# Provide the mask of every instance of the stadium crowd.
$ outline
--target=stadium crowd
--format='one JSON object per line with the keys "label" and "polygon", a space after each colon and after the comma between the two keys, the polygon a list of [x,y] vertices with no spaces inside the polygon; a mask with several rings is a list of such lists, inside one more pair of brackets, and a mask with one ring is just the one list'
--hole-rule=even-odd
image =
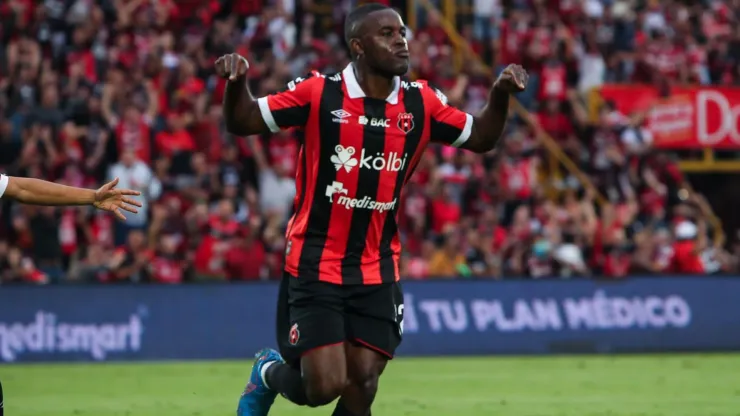
{"label": "stadium crowd", "polygon": [[[220,107],[225,84],[213,75],[213,60],[224,53],[239,52],[251,60],[249,76],[255,96],[277,91],[288,81],[313,69],[324,72],[339,71],[348,63],[339,23],[352,1],[329,2],[323,13],[309,0],[5,0],[0,6],[0,105],[0,169],[9,174],[43,178],[77,186],[93,187],[110,177],[120,177],[120,186],[143,191],[143,210],[122,223],[86,208],[37,208],[2,202],[0,221],[0,283],[73,281],[178,283],[183,281],[268,279],[281,277],[285,224],[291,213],[300,130],[261,137],[233,137],[224,131]],[[737,272],[739,251],[726,251],[710,231],[708,202],[699,194],[688,190],[683,176],[667,154],[654,152],[639,116],[623,115],[606,102],[595,119],[586,111],[585,93],[603,83],[673,83],[740,84],[740,1],[510,0],[471,0],[471,14],[459,18],[460,33],[491,68],[519,62],[531,73],[530,88],[518,97],[532,115],[512,118],[500,151],[483,156],[441,147],[430,147],[407,189],[400,217],[404,247],[402,274],[412,280],[439,277],[544,278],[601,276],[620,279],[628,274]],[[437,14],[419,10],[418,28],[409,38],[414,75],[442,87],[452,103],[472,113],[484,106],[493,73],[468,54],[460,62]],[[596,189],[586,188],[563,168],[553,169],[537,138],[544,133],[552,137],[591,179]]]}

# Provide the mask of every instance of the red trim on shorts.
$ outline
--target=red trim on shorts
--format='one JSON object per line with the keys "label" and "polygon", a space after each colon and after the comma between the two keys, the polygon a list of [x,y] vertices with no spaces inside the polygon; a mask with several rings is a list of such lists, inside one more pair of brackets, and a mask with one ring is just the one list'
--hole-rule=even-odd
{"label": "red trim on shorts", "polygon": [[389,359],[394,359],[393,355],[389,353],[378,347],[374,346],[371,344],[361,339],[357,338],[353,338],[353,341],[361,345],[362,346],[374,351],[388,358]]}
{"label": "red trim on shorts", "polygon": [[316,347],[310,349],[301,353],[301,357],[303,357],[314,351],[324,348],[325,348],[338,345],[343,345],[345,341],[340,341],[342,342],[339,342],[323,345]]}

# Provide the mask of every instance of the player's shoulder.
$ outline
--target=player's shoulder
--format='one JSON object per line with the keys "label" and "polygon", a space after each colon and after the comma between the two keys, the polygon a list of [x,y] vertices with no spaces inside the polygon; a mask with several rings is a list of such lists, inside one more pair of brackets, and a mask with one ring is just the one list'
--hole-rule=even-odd
{"label": "player's shoulder", "polygon": [[289,82],[287,86],[289,91],[294,91],[299,88],[304,89],[321,89],[325,86],[335,85],[336,87],[340,87],[344,80],[342,72],[328,73],[322,73],[314,70]]}
{"label": "player's shoulder", "polygon": [[287,89],[290,91],[295,91],[299,85],[303,88],[309,87],[314,87],[322,83],[324,76],[317,71],[311,71],[304,75],[295,78],[287,83]]}
{"label": "player's shoulder", "polygon": [[[443,93],[441,89],[426,80],[420,79],[421,80],[408,81],[409,88],[419,88],[422,92],[425,99],[431,99],[432,102],[439,101],[443,105],[447,105],[448,101],[447,96]],[[402,81],[402,88],[404,85],[404,81]]]}

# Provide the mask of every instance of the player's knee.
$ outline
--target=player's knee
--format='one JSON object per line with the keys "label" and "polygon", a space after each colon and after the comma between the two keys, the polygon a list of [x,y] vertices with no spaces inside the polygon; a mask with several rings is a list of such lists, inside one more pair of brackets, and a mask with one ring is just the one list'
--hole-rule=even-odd
{"label": "player's knee", "polygon": [[353,374],[352,379],[348,382],[353,384],[363,395],[367,400],[372,401],[377,393],[379,380],[381,372],[376,366],[369,366],[356,374]]}
{"label": "player's knee", "polygon": [[360,380],[356,383],[363,395],[366,400],[371,401],[374,399],[378,389],[378,384],[379,376],[370,377]]}
{"label": "player's knee", "polygon": [[307,383],[306,390],[308,401],[308,405],[312,407],[322,406],[330,403],[341,395],[347,383],[346,375],[339,372],[331,372]]}

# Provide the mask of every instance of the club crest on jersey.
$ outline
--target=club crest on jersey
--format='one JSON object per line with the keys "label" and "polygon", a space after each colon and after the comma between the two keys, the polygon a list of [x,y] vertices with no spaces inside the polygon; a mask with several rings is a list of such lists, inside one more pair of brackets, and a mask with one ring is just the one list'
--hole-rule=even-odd
{"label": "club crest on jersey", "polygon": [[398,116],[398,126],[400,130],[407,134],[414,128],[413,114],[409,113],[400,113]]}
{"label": "club crest on jersey", "polygon": [[296,322],[291,328],[289,334],[289,343],[294,346],[297,344],[300,338],[300,333],[298,329],[298,325]]}

